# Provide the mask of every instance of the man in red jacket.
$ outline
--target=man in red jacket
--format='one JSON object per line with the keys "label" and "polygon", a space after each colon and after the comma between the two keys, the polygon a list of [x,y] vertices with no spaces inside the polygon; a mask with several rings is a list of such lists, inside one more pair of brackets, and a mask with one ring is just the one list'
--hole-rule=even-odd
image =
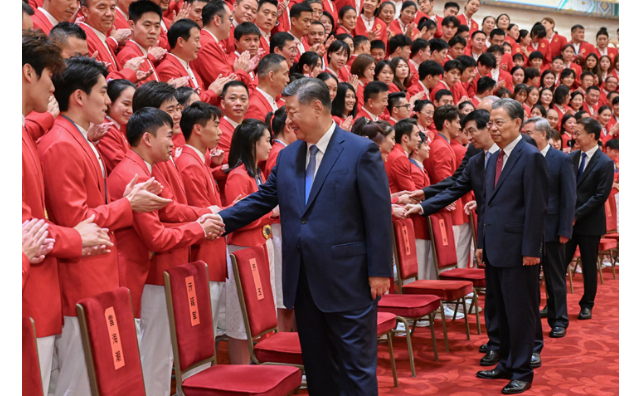
{"label": "man in red jacket", "polygon": [[253,118],[264,122],[267,113],[277,110],[280,106],[284,105],[284,101],[278,98],[289,82],[289,69],[286,61],[283,56],[276,54],[270,54],[261,59],[257,69],[259,81],[258,85],[250,98],[249,109],[244,118]]}
{"label": "man in red jacket", "polygon": [[48,35],[51,29],[60,22],[65,21],[70,21],[71,19],[76,13],[79,6],[77,0],[44,0],[42,7],[38,7],[32,17],[34,28],[38,28]]}
{"label": "man in red jacket", "polygon": [[585,27],[579,24],[577,24],[571,27],[571,39],[569,43],[573,45],[575,51],[574,62],[577,64],[582,66],[584,59],[591,53],[597,53],[595,46],[589,43],[584,40],[585,34]]}
{"label": "man in red jacket", "polygon": [[[97,124],[103,122],[110,100],[106,93],[107,87],[106,82],[107,70],[101,63],[89,58],[74,58],[67,60],[66,70],[54,77],[55,93],[61,112],[52,129],[39,141],[38,152],[45,170],[44,181],[46,192],[46,206],[51,219],[62,226],[71,227],[94,214],[98,226],[109,229],[112,244],[115,239],[113,231],[132,225],[133,212],[148,212],[160,209],[171,201],[154,195],[162,189],[152,178],[145,183],[137,184],[137,176],[130,181],[122,196],[111,199],[107,190],[105,169],[97,150],[87,137],[87,131],[92,123]],[[61,259],[59,268],[63,315],[65,316],[62,334],[56,341],[60,371],[56,388],[57,395],[84,395],[90,392],[75,305],[81,299],[119,287],[117,250],[115,245],[108,254],[76,260]]]}
{"label": "man in red jacket", "polygon": [[394,126],[395,132],[395,140],[396,144],[388,156],[385,164],[385,168],[389,181],[391,193],[396,193],[402,191],[413,191],[416,187],[412,175],[412,167],[409,156],[417,147],[420,142],[420,132],[416,121],[412,119],[402,119]]}
{"label": "man in red jacket", "polygon": [[225,152],[224,155],[223,164],[227,164],[232,139],[235,129],[243,120],[249,108],[249,91],[242,81],[232,81],[225,84],[221,97],[221,108],[224,114],[220,121],[219,127],[222,133],[217,147]]}

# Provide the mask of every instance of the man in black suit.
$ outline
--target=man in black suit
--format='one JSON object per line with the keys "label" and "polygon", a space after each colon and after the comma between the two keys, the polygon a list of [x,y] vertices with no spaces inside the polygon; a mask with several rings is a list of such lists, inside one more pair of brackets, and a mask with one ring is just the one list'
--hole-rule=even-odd
{"label": "man in black suit", "polygon": [[573,230],[573,235],[566,245],[566,267],[571,262],[577,246],[580,248],[584,286],[584,293],[580,303],[581,311],[577,319],[591,319],[594,302],[597,290],[597,262],[600,238],[606,233],[606,222],[605,203],[609,196],[612,187],[614,176],[614,162],[610,159],[599,149],[598,144],[602,128],[596,120],[587,117],[578,121],[574,135],[575,145],[579,150],[569,153],[577,183],[576,193],[577,197]]}
{"label": "man in black suit", "polygon": [[534,346],[536,323],[539,319],[539,266],[544,244],[544,221],[548,200],[549,183],[546,162],[539,150],[526,143],[520,132],[524,117],[524,109],[520,103],[512,99],[500,99],[493,104],[490,121],[488,125],[492,138],[501,150],[490,157],[485,173],[483,226],[478,238],[477,259],[486,265],[487,297],[495,301],[500,330],[500,361],[494,370],[478,371],[477,377],[489,379],[511,379],[502,390],[503,394],[517,394],[530,389],[534,374],[531,362]]}
{"label": "man in black suit", "polygon": [[[575,211],[576,193],[576,184],[571,161],[568,155],[552,147],[549,143],[551,128],[548,121],[541,117],[535,117],[527,120],[523,127],[523,133],[527,134],[535,140],[547,163],[549,179],[549,199],[545,221],[545,253],[542,259],[542,264],[548,296],[547,303],[548,310],[547,319],[549,325],[552,329],[549,336],[553,338],[564,338],[569,322],[567,310],[566,287],[565,244],[571,239]],[[537,341],[542,341],[542,329],[541,324],[538,328]],[[541,352],[534,349],[534,355]],[[542,343],[536,341],[536,347]]]}

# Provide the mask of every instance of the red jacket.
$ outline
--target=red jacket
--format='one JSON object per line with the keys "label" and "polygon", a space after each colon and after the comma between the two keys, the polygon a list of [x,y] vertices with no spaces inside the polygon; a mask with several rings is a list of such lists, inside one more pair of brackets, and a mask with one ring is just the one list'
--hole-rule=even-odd
{"label": "red jacket", "polygon": [[[223,207],[220,193],[214,180],[211,174],[211,170],[207,167],[195,150],[188,146],[185,146],[181,155],[176,161],[177,166],[183,179],[188,202],[192,206],[205,207],[216,205],[222,209]],[[196,244],[191,247],[191,261],[202,260],[207,263],[209,271],[209,280],[216,282],[224,282],[227,277],[227,259],[225,238],[221,237],[214,240],[204,240],[200,244]]]}
{"label": "red jacket", "polygon": [[225,151],[224,156],[223,164],[227,164],[230,150],[231,143],[235,129],[227,119],[224,116],[220,121],[219,127],[222,133],[222,135],[218,144],[217,148]]}
{"label": "red jacket", "polygon": [[425,89],[423,85],[418,80],[418,83],[414,84],[413,84],[408,88],[407,93],[407,98],[410,98],[421,92],[425,92],[425,95],[423,99],[430,99],[430,94],[429,90]]}
{"label": "red jacket", "polygon": [[[198,242],[204,238],[204,230],[200,224],[193,222],[167,227],[161,223],[157,212],[133,213],[133,225],[116,231],[116,240],[118,244],[118,258],[120,285],[126,287],[131,291],[132,303],[135,317],[140,318],[141,299],[143,290],[151,264],[151,256],[156,252],[161,252],[190,245]],[[130,180],[137,174],[139,183],[147,181],[151,176],[147,166],[141,157],[136,153],[130,150],[112,172],[108,179],[109,190],[116,196],[121,196]]]}
{"label": "red jacket", "polygon": [[[174,78],[189,76],[189,74],[176,56],[172,54],[167,54],[164,60],[159,65],[156,70],[160,80],[166,82]],[[189,77],[188,82],[188,86],[194,89],[199,89],[199,95],[201,101],[209,103],[213,105],[217,105],[219,101],[217,94],[212,90],[205,86],[203,80],[195,69],[191,68],[196,80],[197,86]]]}
{"label": "red jacket", "polygon": [[190,66],[202,79],[204,87],[208,87],[220,76],[226,77],[234,72],[247,87],[251,84],[251,79],[247,73],[243,70],[234,71],[233,67],[233,63],[229,64],[229,55],[226,54],[220,43],[218,43],[211,33],[204,29],[201,32],[201,48],[196,59],[190,63]]}
{"label": "red jacket", "polygon": [[430,98],[432,102],[435,101],[435,97],[438,91],[444,89],[451,91],[453,95],[453,100],[456,105],[458,104],[462,97],[467,96],[467,91],[462,87],[462,83],[458,82],[452,87],[448,87],[445,81],[441,80],[431,91],[431,95]]}
{"label": "red jacket", "polygon": [[54,118],[49,112],[39,113],[33,111],[25,117],[25,127],[31,137],[36,141],[52,128],[54,122]]}
{"label": "red jacket", "polygon": [[[240,229],[227,235],[227,244],[248,247],[262,246],[267,243],[262,231],[263,226],[270,223],[270,212],[268,214]],[[245,165],[241,165],[229,172],[225,186],[226,202],[232,202],[240,195],[244,198],[250,194],[258,191],[256,180],[248,175]],[[265,181],[264,175],[260,174],[262,181]]]}
{"label": "red jacket", "polygon": [[561,54],[562,49],[567,43],[567,39],[563,36],[556,33],[555,33],[549,41],[549,50],[551,57],[552,58]]}
{"label": "red jacket", "polygon": [[61,259],[59,269],[63,315],[68,316],[76,316],[75,304],[78,300],[111,290],[119,286],[117,257],[118,251],[115,241],[114,231],[132,225],[133,215],[130,203],[126,198],[110,199],[105,179],[97,157],[74,123],[60,115],[56,120],[52,129],[39,141],[38,150],[43,166],[47,171],[44,175],[45,188],[47,192],[46,203],[50,219],[57,224],[67,227],[72,227],[94,214],[97,226],[109,229],[111,240],[114,244],[110,253],[73,260]]}
{"label": "red jacket", "polygon": [[[430,182],[427,173],[417,165],[411,161],[416,161],[410,159],[411,165],[411,175],[415,185],[416,189],[422,189],[430,185]],[[418,214],[414,214],[411,218],[413,222],[415,231],[415,238],[420,239],[426,240],[430,239],[428,228],[428,223],[426,218]]]}
{"label": "red jacket", "polygon": [[[221,41],[222,47],[223,45],[223,50],[228,54],[234,53],[235,49],[235,41],[234,34],[235,28],[233,24],[233,22],[230,27],[230,31],[229,36],[226,40]],[[232,6],[231,9],[233,8]]]}
{"label": "red jacket", "polygon": [[452,176],[456,169],[456,155],[449,142],[440,134],[436,134],[434,139],[430,146],[430,153],[429,158],[424,161],[425,170],[428,174],[430,180],[432,184],[438,183],[448,177]]}
{"label": "red jacket", "polygon": [[40,9],[34,8],[34,13],[31,17],[34,27],[40,29],[48,36],[53,26],[49,20],[46,16]]}
{"label": "red jacket", "polygon": [[[251,118],[257,119],[263,122],[265,121],[266,115],[270,112],[274,111],[271,105],[265,96],[261,92],[256,89],[250,97],[249,102],[249,108],[244,118],[246,119]],[[275,102],[280,107],[284,105],[284,101],[280,99]]]}
{"label": "red jacket", "polygon": [[[125,17],[120,11],[118,7],[116,7],[114,25],[116,29],[128,29],[130,28],[128,22],[128,17]],[[127,10],[122,10],[125,11],[129,11]]]}
{"label": "red jacket", "polygon": [[598,52],[595,46],[591,44],[586,41],[584,41],[580,44],[579,53],[585,58],[591,53],[598,55]]}
{"label": "red jacket", "polygon": [[[372,30],[381,29],[378,35],[378,39],[383,41],[386,45],[388,40],[387,35],[387,26],[385,22],[381,19],[376,17],[373,26]],[[356,26],[354,30],[355,35],[363,35],[367,37],[369,32],[366,27],[363,18],[362,13],[357,19]]]}
{"label": "red jacket", "polygon": [[398,19],[394,19],[389,26],[388,29],[394,33],[394,35],[402,35],[404,34],[408,36],[413,39],[414,37],[420,33],[420,31],[418,31],[416,27],[410,32],[404,32],[400,24],[400,20]]}
{"label": "red jacket", "polygon": [[388,177],[391,193],[396,193],[402,191],[415,191],[417,188],[412,177],[412,173],[411,164],[406,153],[400,144],[396,143],[387,157],[387,161],[385,163],[385,169]]}
{"label": "red jacket", "polygon": [[[131,40],[128,40],[125,45],[120,51],[117,56],[117,59],[120,64],[123,65],[129,60],[133,58],[143,56],[143,52],[137,44]],[[150,81],[159,81],[159,79],[154,66],[158,61],[149,53],[146,60],[145,59],[138,70],[147,72],[151,69],[153,71],[151,75],[144,80],[140,81],[140,85]]]}
{"label": "red jacket", "polygon": [[533,47],[533,42],[530,43],[527,47],[527,51],[531,52],[538,51],[542,53],[543,55],[544,63],[546,64],[551,63],[552,59],[552,54],[551,54],[549,41],[545,38],[543,38],[538,44],[537,49]]}
{"label": "red jacket", "polygon": [[85,31],[87,38],[87,44],[90,56],[98,50],[97,60],[109,64],[108,69],[109,74],[106,79],[126,79],[134,83],[137,83],[137,77],[135,72],[131,69],[125,69],[121,67],[125,64],[119,64],[116,54],[119,45],[112,39],[107,38],[106,42],[109,48],[108,50],[93,30],[89,26],[84,23],[79,23],[79,26]]}
{"label": "red jacket", "polygon": [[108,176],[123,158],[130,148],[128,141],[124,132],[119,129],[114,125],[109,130],[100,140],[96,146],[103,160],[106,170]]}
{"label": "red jacket", "polygon": [[593,118],[597,118],[598,114],[598,111],[600,107],[600,103],[598,103],[590,107],[586,101],[583,101],[583,110],[587,113],[589,117]]}
{"label": "red jacket", "polygon": [[273,168],[276,164],[279,153],[281,151],[285,148],[284,144],[278,140],[274,140],[271,151],[270,151],[268,160],[266,161],[265,170],[265,181],[267,180]]}
{"label": "red jacket", "polygon": [[[471,22],[471,26],[467,26],[469,27],[469,37],[476,31],[480,28],[477,22],[471,18],[470,20]],[[459,24],[468,25],[466,16],[463,11],[463,13],[457,15],[457,19],[461,22]]]}
{"label": "red jacket", "polygon": [[[22,315],[32,317],[35,321],[37,338],[61,333],[62,325],[62,316],[59,279],[57,258],[77,259],[81,256],[82,248],[82,241],[79,233],[73,229],[49,223],[49,237],[55,239],[54,250],[46,256],[42,263],[30,265],[28,259],[25,265],[23,254],[23,274]],[[47,213],[45,207],[45,190],[42,167],[34,139],[25,128],[22,128],[22,222],[34,219],[47,219]]]}
{"label": "red jacket", "polygon": [[[464,224],[469,222],[469,218],[464,212],[464,205],[468,202],[472,200],[471,197],[472,193],[470,191],[457,201],[456,209],[451,212],[452,217],[453,225],[459,225]],[[468,148],[464,146],[456,139],[451,140],[451,146],[456,156],[456,169],[460,166]]]}
{"label": "red jacket", "polygon": [[339,13],[339,9],[337,6],[337,2],[335,2],[331,0],[326,0],[322,1],[323,11],[328,11],[326,12],[330,13],[333,18],[334,22],[334,24],[338,24]]}

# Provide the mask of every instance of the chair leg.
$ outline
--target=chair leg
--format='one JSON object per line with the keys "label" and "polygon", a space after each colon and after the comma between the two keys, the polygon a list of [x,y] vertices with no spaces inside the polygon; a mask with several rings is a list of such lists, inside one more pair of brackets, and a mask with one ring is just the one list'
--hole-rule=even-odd
{"label": "chair leg", "polygon": [[[434,313],[430,313],[432,314],[429,314],[429,320],[430,324],[429,326],[431,331],[432,341],[434,351],[434,355],[435,361],[439,361],[437,349],[436,336],[435,338],[434,321],[435,317]],[[415,371],[412,371],[413,376],[415,377]],[[412,369],[414,370],[414,368],[412,365]]]}
{"label": "chair leg", "polygon": [[[572,274],[572,270],[570,264],[568,266],[568,273],[570,285],[570,290],[571,294],[574,294],[573,278]],[[577,261],[576,264],[577,266]]]}
{"label": "chair leg", "polygon": [[394,352],[393,347],[393,332],[391,331],[387,333],[387,334],[389,353],[390,351],[390,359],[391,365],[394,381],[394,386],[398,388],[398,381],[396,367]]}
{"label": "chair leg", "polygon": [[[457,300],[456,299],[454,313],[453,317],[452,322],[456,320],[458,308],[459,306],[459,301]],[[466,311],[462,311],[465,312],[465,317],[466,315]],[[464,296],[463,299],[464,301]]]}
{"label": "chair leg", "polygon": [[612,249],[608,251],[611,262],[612,269],[614,281],[616,279],[615,262],[615,260],[613,254],[613,249]]}
{"label": "chair leg", "polygon": [[410,335],[413,336],[417,325],[417,320],[414,320],[412,325]]}
{"label": "chair leg", "polygon": [[441,300],[440,304],[440,308],[442,321],[443,333],[444,334],[445,350],[447,352],[449,352],[449,347],[447,329],[446,323],[444,310],[443,305]]}
{"label": "chair leg", "polygon": [[462,297],[462,302],[464,315],[466,330],[467,336],[467,340],[470,340],[470,331],[468,319],[468,315],[466,311],[466,301],[464,297]]}
{"label": "chair leg", "polygon": [[479,313],[478,296],[475,286],[473,289],[474,298],[473,296],[473,301],[471,305],[470,309],[475,305],[475,313],[477,324],[477,329],[478,335],[481,335],[481,326]]}
{"label": "chair leg", "polygon": [[[412,335],[408,333],[406,337],[407,341],[407,345],[409,356],[410,364],[412,375],[412,377],[416,377],[416,375],[414,357],[412,345]],[[405,335],[409,327],[408,322],[404,317],[397,316],[397,320],[401,321],[405,326]]]}
{"label": "chair leg", "polygon": [[597,265],[598,271],[600,275],[601,284],[604,284],[604,280],[603,276],[602,267],[603,259],[601,255],[599,253],[597,261]]}

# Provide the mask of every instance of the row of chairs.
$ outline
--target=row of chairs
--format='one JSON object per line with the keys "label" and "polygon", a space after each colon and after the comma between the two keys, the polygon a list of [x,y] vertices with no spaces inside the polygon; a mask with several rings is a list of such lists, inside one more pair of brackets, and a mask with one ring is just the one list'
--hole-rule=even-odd
{"label": "row of chairs", "polygon": [[[207,265],[202,261],[182,265],[165,272],[165,286],[175,369],[177,390],[187,395],[218,395],[235,394],[258,395],[287,395],[299,388],[304,367],[298,333],[277,331],[277,315],[271,288],[268,262],[263,249],[249,248],[234,252],[231,257],[253,365],[216,365],[215,341],[209,294]],[[450,351],[442,303],[461,305],[464,313],[467,339],[471,339],[465,297],[472,292],[479,334],[481,333],[477,294],[485,286],[484,269],[457,268],[457,259],[450,213],[443,212],[428,216],[431,242],[438,276],[438,280],[417,280],[418,264],[413,224],[411,220],[394,220],[394,259],[398,281],[389,293],[382,297],[378,306],[378,342],[388,344],[394,385],[398,386],[393,344],[397,323],[404,323],[412,376],[416,377],[412,339],[417,321],[428,318],[436,362],[438,358],[434,323],[437,310],[441,313],[445,351]],[[92,395],[144,394],[144,384],[129,291],[125,287],[79,301],[77,307]],[[23,321],[23,354],[31,355],[31,360],[23,358],[23,388],[26,377],[33,394],[42,395],[42,389],[30,385],[40,381],[40,373],[29,369],[37,366],[37,350],[32,322],[26,317]],[[197,368],[205,369],[184,379],[184,373]]]}

